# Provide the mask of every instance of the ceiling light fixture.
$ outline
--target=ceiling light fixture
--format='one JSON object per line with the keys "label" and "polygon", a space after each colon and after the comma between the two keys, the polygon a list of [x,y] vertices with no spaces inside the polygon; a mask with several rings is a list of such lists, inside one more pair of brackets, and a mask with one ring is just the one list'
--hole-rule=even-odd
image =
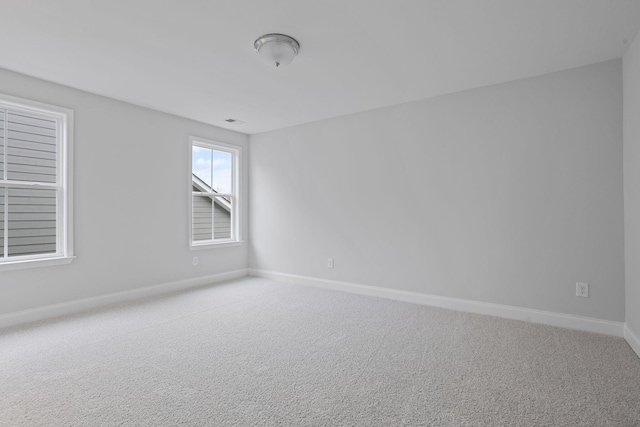
{"label": "ceiling light fixture", "polygon": [[296,40],[289,36],[282,34],[267,34],[258,38],[254,43],[254,47],[256,51],[260,56],[264,62],[270,65],[274,65],[278,68],[290,64],[300,50],[300,45]]}

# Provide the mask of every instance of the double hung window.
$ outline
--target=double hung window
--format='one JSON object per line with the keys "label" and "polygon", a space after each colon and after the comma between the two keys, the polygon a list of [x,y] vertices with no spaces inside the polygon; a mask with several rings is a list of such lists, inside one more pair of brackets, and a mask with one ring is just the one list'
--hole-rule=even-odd
{"label": "double hung window", "polygon": [[239,174],[241,147],[195,138],[190,138],[191,164],[189,181],[190,193],[190,242],[192,248],[224,243],[230,243],[240,241],[239,217]]}
{"label": "double hung window", "polygon": [[39,264],[57,263],[72,256],[70,195],[71,128],[73,114],[70,110],[7,96],[0,95],[0,269],[34,266]]}

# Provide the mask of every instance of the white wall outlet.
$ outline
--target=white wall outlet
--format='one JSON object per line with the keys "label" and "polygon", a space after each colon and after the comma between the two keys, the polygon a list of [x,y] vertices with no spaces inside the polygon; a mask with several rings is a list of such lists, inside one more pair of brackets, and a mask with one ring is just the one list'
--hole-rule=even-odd
{"label": "white wall outlet", "polygon": [[334,259],[332,258],[328,258],[327,261],[327,268],[332,269],[334,268]]}
{"label": "white wall outlet", "polygon": [[578,282],[576,284],[576,296],[583,297],[588,297],[589,290],[589,286],[588,283]]}
{"label": "white wall outlet", "polygon": [[194,266],[198,265],[198,256],[194,256],[193,259],[193,264]]}

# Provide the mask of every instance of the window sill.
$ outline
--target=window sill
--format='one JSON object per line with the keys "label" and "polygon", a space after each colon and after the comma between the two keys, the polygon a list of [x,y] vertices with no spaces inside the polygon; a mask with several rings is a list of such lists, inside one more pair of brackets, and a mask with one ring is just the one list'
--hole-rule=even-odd
{"label": "window sill", "polygon": [[75,258],[75,256],[67,256],[63,257],[47,258],[35,259],[23,260],[11,261],[0,263],[0,271],[5,271],[31,268],[44,267],[67,264],[71,263]]}
{"label": "window sill", "polygon": [[238,241],[228,241],[216,243],[190,244],[190,250],[201,250],[205,249],[224,248],[239,246],[245,243],[242,240]]}

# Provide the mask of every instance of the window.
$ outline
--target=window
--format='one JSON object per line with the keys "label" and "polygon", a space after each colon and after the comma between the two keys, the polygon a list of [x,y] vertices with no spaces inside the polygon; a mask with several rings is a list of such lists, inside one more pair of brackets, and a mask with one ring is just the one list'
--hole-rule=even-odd
{"label": "window", "polygon": [[22,268],[40,265],[47,265],[71,261],[72,255],[71,226],[71,188],[70,184],[72,139],[71,135],[73,114],[71,110],[7,96],[0,94],[0,269]]}
{"label": "window", "polygon": [[214,245],[237,242],[241,241],[240,230],[240,221],[239,172],[241,151],[240,147],[220,143],[191,137],[190,142],[190,156],[191,164],[189,177],[190,199],[189,203],[190,211],[190,244],[192,248],[204,247]]}

